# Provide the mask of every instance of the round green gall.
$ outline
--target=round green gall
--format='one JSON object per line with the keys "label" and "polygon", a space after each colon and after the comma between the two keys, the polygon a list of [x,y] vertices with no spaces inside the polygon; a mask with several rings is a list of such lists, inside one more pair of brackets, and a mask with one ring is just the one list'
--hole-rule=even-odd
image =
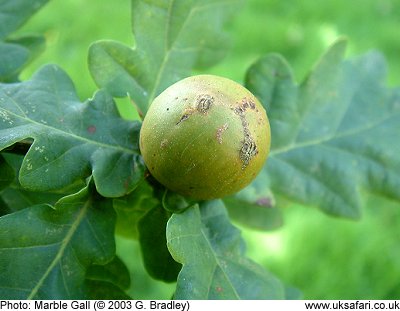
{"label": "round green gall", "polygon": [[266,160],[270,147],[270,128],[268,119],[264,108],[253,94],[241,85],[229,79],[211,75],[199,75],[184,79],[170,86],[153,101],[143,121],[140,136],[140,148],[144,161],[150,172],[165,187],[182,195],[201,200],[219,198],[235,193],[249,184],[261,170]]}

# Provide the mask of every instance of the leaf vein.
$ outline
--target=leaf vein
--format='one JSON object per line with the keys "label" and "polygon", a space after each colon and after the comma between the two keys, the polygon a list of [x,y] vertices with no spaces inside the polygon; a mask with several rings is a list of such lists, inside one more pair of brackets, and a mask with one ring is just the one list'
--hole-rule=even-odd
{"label": "leaf vein", "polygon": [[344,205],[348,206],[352,206],[352,204],[348,203],[344,197],[339,193],[335,191],[334,191],[333,187],[330,187],[324,183],[324,181],[317,178],[313,175],[306,171],[301,169],[292,163],[288,161],[281,158],[276,158],[284,164],[291,167],[302,175],[309,178],[311,180],[312,180],[322,187],[325,191],[325,193],[329,193],[334,197],[338,199],[344,203]]}
{"label": "leaf vein", "polygon": [[37,283],[32,289],[27,299],[30,300],[34,298],[44,283],[47,278],[60,261],[73,237],[80,224],[85,216],[89,207],[90,201],[88,201],[79,212],[75,220],[72,224],[64,239],[62,241],[60,247],[53,260],[42,276]]}
{"label": "leaf vein", "polygon": [[210,242],[206,232],[205,232],[203,228],[201,228],[201,232],[203,237],[206,242],[211,253],[212,254],[215,261],[216,266],[218,266],[221,270],[224,276],[229,282],[229,284],[230,284],[234,294],[237,299],[240,299],[240,297],[235,288],[230,280],[230,279],[222,267],[222,265],[215,251]]}
{"label": "leaf vein", "polygon": [[85,137],[81,136],[78,135],[72,132],[67,132],[53,126],[52,126],[38,122],[30,118],[25,118],[20,115],[16,114],[12,112],[8,112],[13,115],[17,118],[24,120],[25,122],[29,122],[39,127],[43,128],[45,132],[54,132],[59,133],[58,135],[62,137],[63,136],[70,136],[74,139],[76,140],[83,141],[91,145],[96,145],[100,147],[103,147],[113,149],[124,152],[132,154],[136,153],[132,150],[125,147],[114,145],[102,143],[94,140],[91,140]]}
{"label": "leaf vein", "polygon": [[335,139],[349,137],[347,136],[357,135],[372,129],[378,126],[392,118],[396,118],[396,117],[400,116],[400,111],[389,115],[388,115],[375,122],[370,123],[365,126],[345,131],[340,134],[336,135],[330,135],[317,139],[305,141],[301,143],[297,143],[291,144],[287,146],[275,149],[270,152],[270,156],[274,156],[294,150],[308,147],[325,143]]}

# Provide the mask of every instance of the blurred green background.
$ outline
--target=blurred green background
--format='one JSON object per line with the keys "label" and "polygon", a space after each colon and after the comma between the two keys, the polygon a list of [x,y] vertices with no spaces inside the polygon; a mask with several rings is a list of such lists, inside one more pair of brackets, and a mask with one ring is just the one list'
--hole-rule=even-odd
{"label": "blurred green background", "polygon": [[[242,228],[248,247],[248,255],[274,273],[287,284],[299,288],[303,293],[305,299],[400,299],[400,204],[377,196],[365,194],[365,204],[362,220],[354,221],[329,217],[312,208],[292,205],[284,209],[285,225],[274,232],[265,233],[255,232]],[[311,1],[247,0],[245,7],[228,23],[227,30],[232,35],[232,47],[223,62],[205,72],[222,75],[241,82],[248,66],[264,53],[277,52],[283,55],[292,66],[297,81],[301,81],[319,57],[336,38],[346,36],[349,41],[347,55],[351,56],[363,53],[371,49],[378,49],[385,55],[388,63],[388,86],[400,85],[400,0],[359,0]],[[29,78],[35,70],[45,63],[56,63],[69,73],[75,83],[78,93],[82,100],[91,97],[96,88],[90,76],[86,63],[88,47],[92,42],[102,39],[114,39],[133,46],[134,42],[130,29],[130,2],[126,0],[107,1],[91,0],[53,0],[21,29],[19,33],[43,33],[47,41],[47,50],[23,72],[22,79]],[[138,245],[134,242],[118,237],[117,244],[118,252],[132,272],[132,285],[129,293],[136,299],[170,299],[175,284],[166,284],[149,279],[142,265]],[[132,108],[126,100],[119,103],[126,117],[133,118]]]}

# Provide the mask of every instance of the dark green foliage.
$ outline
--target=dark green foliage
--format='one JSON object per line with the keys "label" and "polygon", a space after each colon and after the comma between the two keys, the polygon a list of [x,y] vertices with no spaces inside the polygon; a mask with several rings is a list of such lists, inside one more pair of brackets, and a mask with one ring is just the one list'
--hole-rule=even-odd
{"label": "dark green foliage", "polygon": [[226,211],[221,201],[210,201],[199,206],[195,206],[180,214],[174,214],[168,222],[167,231],[167,237],[168,247],[175,260],[183,264],[183,268],[179,275],[175,295],[175,299],[281,299],[285,298],[283,286],[276,278],[259,266],[244,256],[245,246],[239,231],[230,222]]}
{"label": "dark green foliage", "polygon": [[150,276],[156,279],[162,280],[166,282],[172,282],[176,281],[179,272],[182,266],[176,262],[172,257],[167,248],[166,231],[166,226],[170,215],[161,205],[157,205],[146,213],[140,220],[138,224],[139,236],[139,240],[145,266]]}
{"label": "dark green foliage", "polygon": [[[400,145],[396,140],[400,134],[400,90],[385,87],[386,65],[381,53],[373,52],[347,60],[343,59],[347,42],[339,40],[325,53],[303,82],[296,83],[290,66],[282,56],[275,54],[264,55],[250,67],[245,78],[245,84],[263,103],[270,119],[272,134],[271,154],[262,172],[252,184],[233,196],[213,201],[195,202],[164,189],[150,177],[141,157],[138,142],[141,122],[122,119],[116,107],[114,97],[129,97],[142,117],[154,98],[168,86],[202,68],[216,64],[226,54],[229,38],[223,31],[224,26],[243,1],[205,0],[132,1],[132,30],[135,40],[134,48],[115,41],[99,41],[90,46],[88,63],[90,72],[99,88],[92,98],[83,101],[77,96],[74,84],[64,70],[54,65],[46,65],[25,81],[19,81],[21,70],[44,49],[44,38],[39,36],[14,36],[13,32],[48,1],[2,0],[0,6],[0,296],[5,299],[129,299],[127,292],[131,281],[126,263],[116,256],[115,233],[139,241],[141,253],[128,260],[143,261],[149,276],[167,282],[176,282],[175,299],[294,299],[302,297],[298,290],[286,285],[246,256],[244,239],[230,220],[258,230],[271,230],[283,225],[282,211],[288,201],[314,206],[331,215],[353,218],[360,217],[366,193],[373,192],[398,204],[400,200]],[[394,288],[398,282],[394,277],[390,284]]]}
{"label": "dark green foliage", "polygon": [[110,206],[111,201],[99,197],[90,184],[78,193],[60,199],[53,208],[48,205],[36,205],[0,218],[0,262],[3,270],[0,276],[0,285],[1,296],[5,299],[70,299],[78,297],[87,297],[83,285],[85,281],[86,270],[91,264],[104,265],[112,260],[115,252],[114,237],[114,228],[115,216]]}
{"label": "dark green foliage", "polygon": [[344,61],[345,41],[340,40],[322,57],[305,81],[297,86],[294,81],[288,65],[280,56],[270,55],[261,59],[249,69],[246,79],[248,88],[260,97],[267,109],[274,138],[269,159],[264,171],[258,178],[268,179],[273,193],[304,204],[315,206],[330,214],[354,218],[360,217],[362,202],[362,189],[374,190],[394,200],[400,201],[400,161],[398,155],[400,151],[400,144],[393,144],[392,138],[400,133],[400,89],[388,89],[383,83],[386,76],[386,67],[383,57],[378,53],[370,53],[355,59]]}
{"label": "dark green foliage", "polygon": [[23,68],[30,61],[39,53],[44,49],[44,41],[43,37],[33,35],[10,38],[10,34],[16,30],[30,18],[32,14],[42,7],[49,0],[36,0],[32,1],[26,0],[17,0],[13,1],[0,1],[0,60],[0,82],[6,82],[17,81],[19,73]]}
{"label": "dark green foliage", "polygon": [[154,98],[173,83],[190,75],[193,68],[208,66],[215,63],[225,55],[228,38],[221,30],[225,22],[242,1],[238,0],[226,1],[222,0],[184,1],[186,0],[157,2],[132,0],[132,31],[135,37],[135,45],[133,49],[120,43],[112,41],[102,41],[94,43],[91,47],[89,53],[89,67],[92,75],[98,86],[106,88],[113,96],[122,97],[127,95],[132,98],[140,113],[144,115]]}

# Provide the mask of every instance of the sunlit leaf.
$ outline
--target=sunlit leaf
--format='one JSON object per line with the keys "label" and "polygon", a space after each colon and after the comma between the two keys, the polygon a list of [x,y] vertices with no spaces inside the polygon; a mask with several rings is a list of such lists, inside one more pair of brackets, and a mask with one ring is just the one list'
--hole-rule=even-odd
{"label": "sunlit leaf", "polygon": [[265,106],[270,119],[272,135],[272,147],[270,156],[263,171],[274,193],[296,202],[317,207],[330,214],[356,218],[360,216],[362,201],[361,189],[368,189],[399,201],[400,173],[400,144],[394,143],[394,139],[400,135],[400,90],[385,88],[386,64],[381,54],[372,52],[357,58],[344,61],[345,42],[340,40],[328,50],[317,64],[306,80],[299,85],[295,84],[292,74],[286,62],[280,56],[270,55],[262,58],[249,69],[247,76],[247,87],[259,97]]}
{"label": "sunlit leaf", "polygon": [[43,50],[44,44],[44,37],[34,36],[15,38],[7,38],[10,34],[19,28],[23,24],[39,9],[49,1],[47,0],[4,0],[0,2],[0,82],[12,82],[17,80],[19,73],[25,65],[41,51]]}
{"label": "sunlit leaf", "polygon": [[29,56],[29,52],[26,48],[16,44],[8,43],[0,43],[0,82],[6,82],[15,80],[17,75],[24,65],[28,60]]}
{"label": "sunlit leaf", "polygon": [[132,191],[143,177],[144,166],[139,155],[138,139],[140,123],[122,120],[119,116],[111,97],[104,91],[97,92],[93,99],[81,103],[76,94],[73,84],[65,73],[57,67],[49,65],[40,70],[30,81],[12,84],[0,84],[0,150],[27,138],[33,138],[34,142],[24,158],[19,174],[19,180],[22,186],[30,190],[39,191],[46,191],[65,187],[92,174],[98,190],[103,196],[110,197],[121,196]]}
{"label": "sunlit leaf", "polygon": [[7,39],[7,42],[10,43],[17,44],[25,48],[29,51],[29,57],[27,63],[25,63],[25,67],[31,61],[40,55],[45,50],[46,46],[46,41],[44,37],[40,35],[22,35],[24,36],[19,36]]}
{"label": "sunlit leaf", "polygon": [[245,257],[244,243],[238,230],[231,225],[226,211],[221,201],[208,201],[199,206],[194,206],[179,214],[175,214],[170,218],[167,228],[167,239],[168,247],[175,260],[184,265],[179,275],[175,295],[175,299],[284,299],[284,289],[281,283],[272,275],[249,259]]}
{"label": "sunlit leaf", "polygon": [[189,75],[194,67],[207,66],[216,63],[224,56],[227,48],[228,38],[222,30],[224,24],[242,1],[238,0],[197,0],[189,1],[185,0],[147,1],[132,0],[132,28],[135,39],[135,47],[131,48],[120,43],[112,41],[100,41],[92,45],[89,52],[89,65],[92,76],[98,85],[109,90],[113,96],[120,97],[128,95],[132,98],[142,114],[146,113],[148,107],[154,98],[169,85]]}
{"label": "sunlit leaf", "polygon": [[229,213],[230,218],[247,227],[253,229],[265,231],[269,231],[279,228],[283,223],[283,219],[281,209],[277,207],[273,194],[269,187],[267,176],[264,174],[260,174],[250,185],[233,195],[223,199]]}
{"label": "sunlit leaf", "polygon": [[0,39],[3,39],[16,30],[21,26],[38,10],[45,4],[49,1],[47,0],[2,0],[0,3]]}

